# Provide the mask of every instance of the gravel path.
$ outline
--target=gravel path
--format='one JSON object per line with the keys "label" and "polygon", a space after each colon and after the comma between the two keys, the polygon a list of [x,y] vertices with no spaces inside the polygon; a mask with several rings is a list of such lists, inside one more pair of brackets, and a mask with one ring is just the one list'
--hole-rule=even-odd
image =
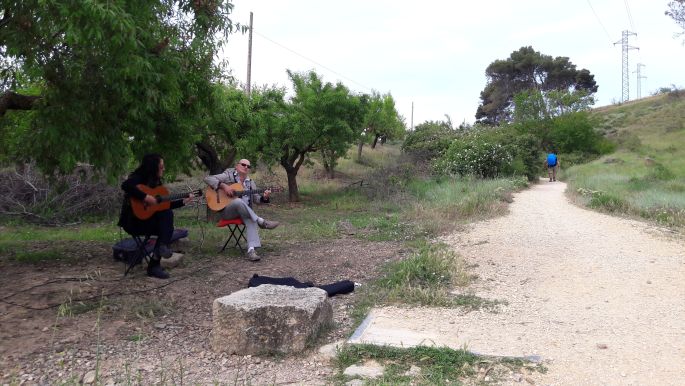
{"label": "gravel path", "polygon": [[454,347],[463,347],[484,354],[539,357],[549,370],[546,374],[533,373],[521,378],[517,373],[502,382],[514,384],[519,382],[551,385],[685,385],[685,246],[677,234],[637,221],[613,217],[580,208],[569,203],[564,194],[566,184],[543,182],[515,196],[507,216],[471,225],[466,231],[447,236],[445,240],[472,265],[479,279],[468,289],[480,297],[507,301],[498,313],[479,311],[465,314],[456,310],[387,308],[374,311],[375,317],[367,335],[372,341],[374,332],[384,331],[407,338],[420,339]]}

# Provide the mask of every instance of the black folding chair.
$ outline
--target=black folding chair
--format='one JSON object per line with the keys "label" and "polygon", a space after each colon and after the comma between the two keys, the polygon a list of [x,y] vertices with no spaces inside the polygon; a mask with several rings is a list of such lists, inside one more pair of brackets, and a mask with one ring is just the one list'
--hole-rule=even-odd
{"label": "black folding chair", "polygon": [[123,239],[113,246],[113,257],[117,260],[122,261],[126,264],[125,273],[125,277],[136,265],[141,264],[145,261],[149,262],[154,256],[154,251],[155,239],[153,239],[151,235],[140,235],[127,233],[132,237],[127,239]]}

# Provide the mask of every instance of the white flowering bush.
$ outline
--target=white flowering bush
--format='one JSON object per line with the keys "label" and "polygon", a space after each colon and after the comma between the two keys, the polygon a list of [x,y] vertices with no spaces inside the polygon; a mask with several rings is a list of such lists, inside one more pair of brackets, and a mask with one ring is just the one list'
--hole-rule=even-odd
{"label": "white flowering bush", "polygon": [[447,175],[472,175],[484,178],[492,178],[498,176],[510,167],[513,160],[513,156],[508,148],[500,143],[476,136],[470,136],[453,141],[442,157],[434,163],[434,169],[438,174]]}

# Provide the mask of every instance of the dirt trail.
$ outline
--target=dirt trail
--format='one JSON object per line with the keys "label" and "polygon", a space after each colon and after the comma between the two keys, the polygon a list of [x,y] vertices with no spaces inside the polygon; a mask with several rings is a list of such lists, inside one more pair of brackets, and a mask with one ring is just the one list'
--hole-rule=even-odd
{"label": "dirt trail", "polygon": [[[422,340],[452,347],[464,347],[483,354],[539,357],[549,369],[548,373],[527,375],[529,382],[547,385],[685,385],[685,245],[678,235],[644,223],[595,213],[570,204],[564,195],[566,184],[544,182],[516,195],[508,216],[474,224],[464,232],[456,233],[444,239],[472,265],[479,278],[470,289],[482,298],[506,300],[499,313],[480,311],[465,314],[455,310],[385,308],[377,310],[365,336],[369,340],[392,342],[392,336],[400,336],[408,344]],[[503,379],[504,383],[521,384],[519,379]]]}

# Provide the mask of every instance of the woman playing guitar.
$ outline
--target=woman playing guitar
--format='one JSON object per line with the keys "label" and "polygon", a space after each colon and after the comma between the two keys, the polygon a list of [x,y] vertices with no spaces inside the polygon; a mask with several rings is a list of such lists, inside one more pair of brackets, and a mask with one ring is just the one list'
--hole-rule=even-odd
{"label": "woman playing guitar", "polygon": [[[147,270],[148,276],[163,279],[169,278],[169,274],[160,266],[160,257],[170,257],[172,253],[168,246],[174,231],[173,209],[183,206],[193,199],[193,194],[186,194],[187,198],[174,200],[164,203],[160,203],[160,196],[169,193],[162,185],[162,179],[165,168],[163,158],[157,154],[146,154],[142,159],[140,166],[131,173],[121,186],[125,193],[119,224],[127,233],[137,235],[154,235],[158,236],[154,249],[154,258],[149,262]],[[141,213],[138,208],[144,208]]]}

